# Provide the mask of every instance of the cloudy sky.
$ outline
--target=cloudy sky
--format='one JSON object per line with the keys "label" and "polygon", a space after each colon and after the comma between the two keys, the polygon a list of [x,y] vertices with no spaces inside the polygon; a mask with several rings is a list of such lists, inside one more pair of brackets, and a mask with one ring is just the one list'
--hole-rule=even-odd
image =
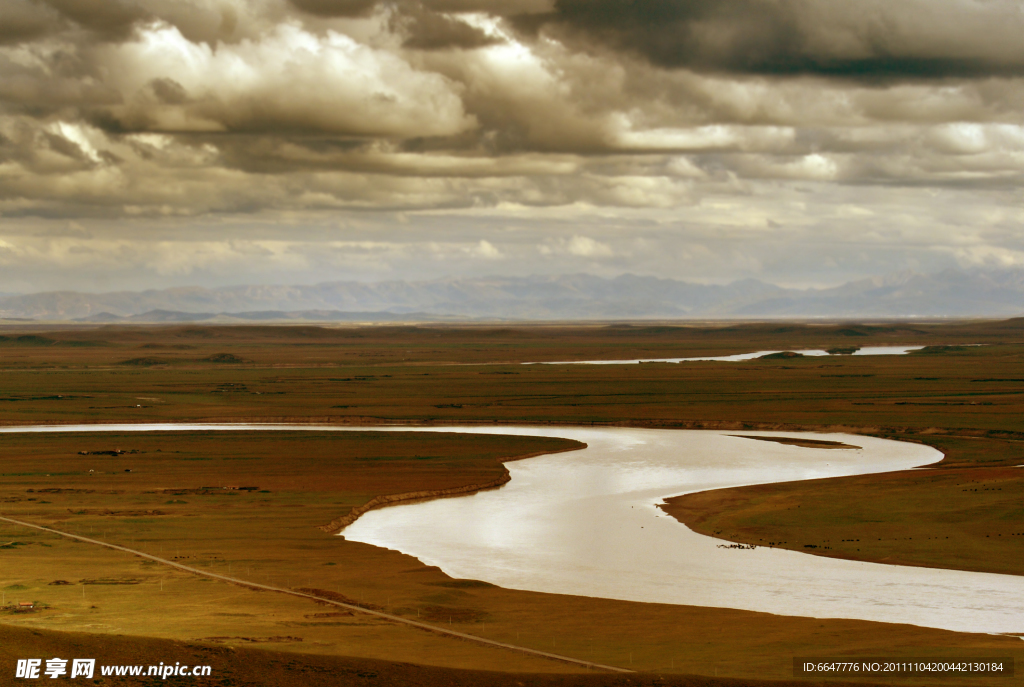
{"label": "cloudy sky", "polygon": [[606,276],[631,273],[715,283],[750,277],[787,285],[825,285],[904,270],[929,272],[948,267],[1004,267],[1024,264],[1024,2],[1017,0],[405,0],[0,0],[0,292],[137,289],[189,284],[291,283],[586,272]]}

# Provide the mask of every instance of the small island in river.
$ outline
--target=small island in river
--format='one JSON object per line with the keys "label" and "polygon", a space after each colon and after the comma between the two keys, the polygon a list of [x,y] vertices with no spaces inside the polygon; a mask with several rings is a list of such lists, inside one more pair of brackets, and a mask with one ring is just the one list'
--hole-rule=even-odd
{"label": "small island in river", "polygon": [[835,441],[821,440],[803,438],[783,437],[762,436],[744,435],[729,435],[735,437],[763,441],[767,441],[809,448],[832,449],[859,449],[863,447]]}

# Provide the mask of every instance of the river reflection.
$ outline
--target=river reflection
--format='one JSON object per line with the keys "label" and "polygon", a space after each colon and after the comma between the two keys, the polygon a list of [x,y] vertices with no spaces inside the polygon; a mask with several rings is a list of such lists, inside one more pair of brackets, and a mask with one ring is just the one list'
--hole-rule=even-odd
{"label": "river reflection", "polygon": [[725,432],[624,429],[500,428],[501,432],[566,437],[588,442],[589,449],[507,463],[513,480],[501,489],[470,496],[388,508],[365,514],[342,533],[349,539],[403,551],[458,578],[480,579],[509,588],[639,601],[725,607],[792,615],[873,620],[979,632],[1024,632],[1024,577],[862,563],[763,547],[751,550],[721,548],[722,541],[694,533],[656,508],[663,498],[678,494],[737,485],[900,470],[935,462],[942,456],[929,447],[850,435],[804,435],[862,446],[860,450],[812,449],[740,438]]}

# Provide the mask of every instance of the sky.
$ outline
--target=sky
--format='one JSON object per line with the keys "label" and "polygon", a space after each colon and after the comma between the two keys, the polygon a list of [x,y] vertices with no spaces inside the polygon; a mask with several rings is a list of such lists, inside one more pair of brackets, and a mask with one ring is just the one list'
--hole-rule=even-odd
{"label": "sky", "polygon": [[0,292],[137,290],[182,285],[303,284],[337,280],[412,280],[492,275],[637,274],[711,283],[753,278],[788,286],[828,286],[867,276],[958,268],[1010,268],[1024,265],[1024,4],[1015,0],[443,0],[0,0]]}

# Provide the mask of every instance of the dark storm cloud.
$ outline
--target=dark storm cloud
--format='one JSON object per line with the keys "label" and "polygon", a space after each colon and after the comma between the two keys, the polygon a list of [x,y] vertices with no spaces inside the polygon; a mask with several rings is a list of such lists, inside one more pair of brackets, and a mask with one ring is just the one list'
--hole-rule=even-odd
{"label": "dark storm cloud", "polygon": [[[666,208],[718,193],[738,193],[747,179],[825,183],[944,184],[967,178],[996,185],[1024,174],[1023,79],[907,80],[884,87],[842,79],[783,78],[785,74],[934,75],[970,72],[972,63],[1015,65],[1024,28],[1016,4],[1002,1],[932,0],[930,14],[920,0],[862,0],[855,6],[812,0],[625,1],[589,0],[355,0],[189,0],[0,0],[0,18],[20,27],[25,38],[0,44],[0,215],[199,216],[203,213],[521,205],[532,207],[579,205]],[[537,35],[516,33],[532,19]]]}
{"label": "dark storm cloud", "polygon": [[[405,34],[404,47],[422,50],[441,50],[451,48],[473,49],[500,42],[481,30],[447,14],[453,12],[487,11],[494,3],[457,1],[453,2],[434,3],[439,6],[430,6],[426,3],[407,1],[386,3],[392,11],[391,28]],[[288,0],[296,7],[308,13],[323,17],[364,17],[385,4],[375,0]]]}
{"label": "dark storm cloud", "polygon": [[7,0],[0,5],[0,45],[21,43],[33,40],[54,30],[59,23],[59,15],[47,7],[39,3],[28,0]]}
{"label": "dark storm cloud", "polygon": [[299,9],[312,14],[325,17],[350,17],[363,16],[371,12],[378,4],[377,0],[290,0],[291,4]]}
{"label": "dark storm cloud", "polygon": [[809,75],[866,79],[929,79],[955,77],[1018,76],[1024,74],[1024,54],[1018,44],[1024,22],[1016,2],[967,3],[877,2],[870,0],[854,4],[814,0],[558,0],[553,12],[520,17],[517,23],[523,28],[537,30],[545,26],[558,33],[636,53],[658,66],[709,72],[778,76]]}
{"label": "dark storm cloud", "polygon": [[553,7],[553,0],[424,0],[423,5],[437,12],[481,12],[497,16],[512,16],[531,13],[549,12]]}
{"label": "dark storm cloud", "polygon": [[119,0],[45,0],[45,3],[79,25],[107,39],[118,40],[128,37],[136,22],[149,18],[151,14],[136,4]]}
{"label": "dark storm cloud", "polygon": [[449,15],[429,10],[418,4],[410,4],[403,7],[403,11],[396,14],[393,23],[396,28],[404,32],[407,36],[403,43],[404,47],[422,50],[441,50],[453,48],[472,49],[496,44],[502,41],[477,28]]}
{"label": "dark storm cloud", "polygon": [[122,101],[122,96],[115,89],[93,78],[87,78],[91,68],[70,54],[58,51],[43,65],[24,65],[10,59],[5,55],[0,55],[0,113],[14,113],[29,114],[37,118],[44,118],[63,111],[82,112],[97,106],[108,105]]}
{"label": "dark storm cloud", "polygon": [[[498,16],[507,16],[548,11],[553,7],[550,0],[426,0],[422,4],[432,11],[450,13],[481,12]],[[386,3],[381,0],[287,0],[294,6],[308,13],[324,17],[348,17],[365,16],[379,6],[396,4],[394,2]]]}
{"label": "dark storm cloud", "polygon": [[180,105],[188,102],[188,96],[187,92],[181,84],[170,78],[164,77],[151,80],[149,85],[154,95],[162,104],[171,105]]}

